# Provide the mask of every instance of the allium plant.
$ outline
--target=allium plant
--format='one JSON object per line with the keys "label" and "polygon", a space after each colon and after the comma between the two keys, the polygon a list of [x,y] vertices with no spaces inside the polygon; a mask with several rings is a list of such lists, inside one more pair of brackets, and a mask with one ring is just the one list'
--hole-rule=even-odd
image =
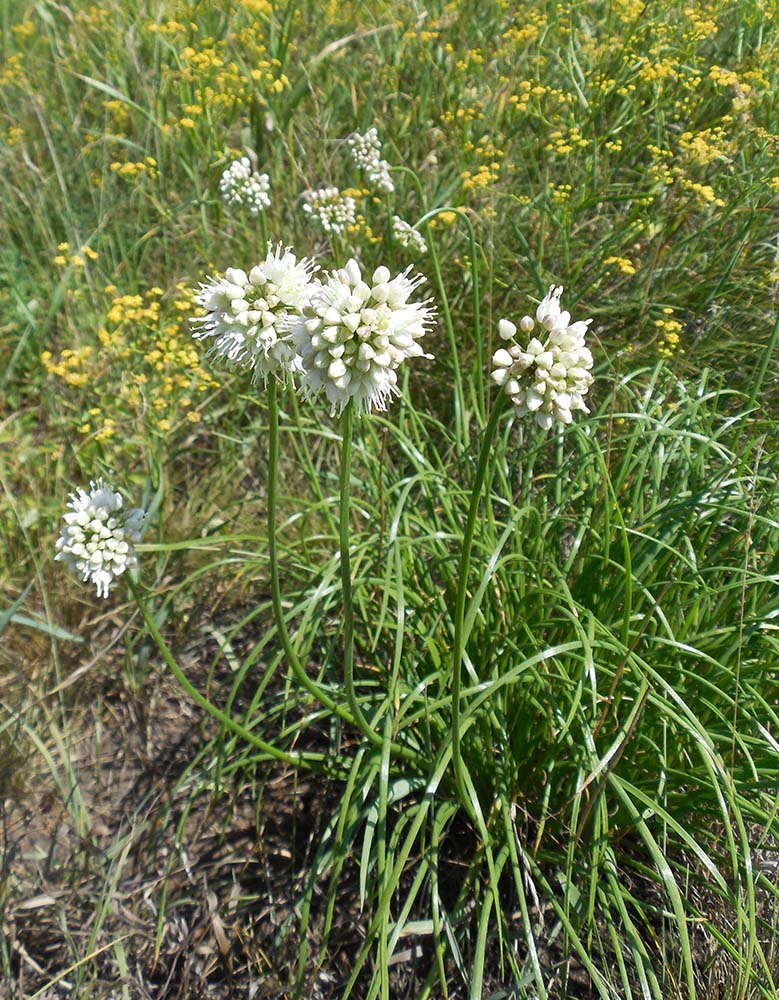
{"label": "allium plant", "polygon": [[222,173],[219,184],[220,193],[225,203],[232,208],[244,208],[253,216],[257,216],[271,204],[269,195],[270,185],[269,176],[253,170],[249,158],[245,156],[235,161]]}
{"label": "allium plant", "polygon": [[354,162],[364,173],[369,183],[380,193],[387,194],[394,192],[394,185],[391,177],[389,164],[381,158],[381,145],[376,127],[373,126],[363,135],[355,131],[347,140]]}
{"label": "allium plant", "polygon": [[252,369],[254,381],[266,383],[269,376],[280,378],[299,369],[299,362],[288,336],[290,327],[307,304],[313,289],[312,278],[317,266],[309,259],[298,260],[293,252],[279,244],[273,249],[269,244],[265,260],[253,267],[248,274],[240,268],[228,268],[222,278],[211,278],[201,285],[195,300],[206,314],[193,320],[193,336],[200,340],[213,339],[209,354],[235,366]]}
{"label": "allium plant", "polygon": [[98,597],[108,597],[111,588],[119,576],[137,564],[134,547],[139,542],[146,514],[143,509],[137,508],[126,512],[123,508],[123,498],[102,480],[90,481],[89,491],[82,489],[71,495],[70,511],[64,515],[65,524],[56,543],[56,560],[65,562],[71,571],[82,576],[83,581],[95,583]]}
{"label": "allium plant", "polygon": [[427,253],[428,248],[425,240],[421,233],[395,214],[392,223],[392,230],[393,236],[398,243],[406,249],[409,249],[421,255]]}
{"label": "allium plant", "polygon": [[[506,318],[499,322],[499,336],[508,344],[494,353],[493,360],[496,369],[492,372],[493,381],[502,388],[511,400],[518,416],[533,415],[537,424],[545,430],[550,428],[555,420],[569,425],[574,411],[589,412],[584,400],[592,381],[593,358],[584,341],[590,319],[571,323],[570,313],[561,309],[562,287],[552,286],[536,310],[536,318],[541,328],[540,337],[532,337],[524,348],[516,340],[517,326]],[[530,334],[536,325],[532,317],[524,316],[519,325],[523,333]]]}
{"label": "allium plant", "polygon": [[398,393],[398,368],[405,359],[427,356],[418,342],[429,329],[435,313],[428,301],[410,302],[411,295],[425,279],[420,275],[409,277],[410,268],[392,278],[388,267],[380,266],[374,271],[369,282],[364,279],[358,262],[351,258],[344,267],[333,271],[324,283],[317,287],[292,330],[292,338],[302,366],[301,390],[307,398],[314,398],[323,392],[330,404],[332,414],[341,413],[352,399],[358,411],[385,408],[389,400]]}
{"label": "allium plant", "polygon": [[356,202],[352,196],[341,194],[337,187],[327,187],[319,189],[306,191],[302,195],[304,212],[309,215],[316,225],[329,235],[341,235],[348,226],[356,224]]}

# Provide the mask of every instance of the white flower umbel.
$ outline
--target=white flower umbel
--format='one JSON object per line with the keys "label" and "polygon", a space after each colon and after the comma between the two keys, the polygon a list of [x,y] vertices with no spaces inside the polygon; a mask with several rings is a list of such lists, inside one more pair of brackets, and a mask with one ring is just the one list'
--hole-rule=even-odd
{"label": "white flower umbel", "polygon": [[253,380],[266,382],[269,376],[283,378],[285,374],[299,369],[299,361],[288,335],[291,322],[299,315],[308,301],[313,287],[311,278],[317,266],[309,259],[298,260],[292,250],[278,245],[274,250],[269,243],[266,259],[247,272],[237,268],[228,268],[222,278],[209,278],[207,283],[202,283],[194,301],[205,310],[205,315],[192,320],[194,337],[199,340],[214,339],[208,354],[220,358],[231,365],[253,369]]}
{"label": "white flower umbel", "polygon": [[70,570],[96,585],[97,597],[107,597],[115,579],[138,563],[133,548],[140,538],[146,513],[139,508],[124,512],[122,494],[113,491],[102,479],[90,482],[89,492],[82,489],[71,495],[70,512],[64,515],[65,525],[57,542],[55,560],[66,562]]}
{"label": "white flower umbel", "polygon": [[381,159],[381,145],[376,127],[372,126],[363,136],[358,132],[354,132],[347,140],[355,164],[364,171],[367,179],[377,191],[387,194],[394,192],[394,185],[391,178],[389,165],[386,161]]}
{"label": "white flower umbel", "polygon": [[392,229],[393,235],[397,242],[401,244],[404,248],[409,249],[419,254],[425,254],[428,248],[426,242],[421,234],[409,224],[396,215],[393,218]]}
{"label": "white flower umbel", "polygon": [[591,372],[593,358],[584,341],[590,319],[571,323],[569,312],[561,309],[560,300],[564,288],[552,286],[536,310],[536,320],[527,315],[520,320],[519,326],[523,333],[530,334],[538,321],[541,329],[523,348],[516,340],[517,326],[506,318],[499,322],[498,333],[507,345],[494,353],[492,378],[510,397],[518,416],[532,414],[540,428],[549,429],[555,420],[565,424],[571,423],[573,411],[590,412],[583,401],[593,380]]}
{"label": "white flower umbel", "polygon": [[315,190],[308,190],[302,194],[303,203],[303,211],[325,232],[332,235],[340,235],[346,227],[356,223],[356,203],[353,197],[346,195],[342,195],[336,187],[328,187]]}
{"label": "white flower umbel", "polygon": [[343,411],[350,400],[354,400],[358,411],[385,408],[389,399],[398,394],[397,369],[406,358],[429,357],[418,343],[432,323],[436,311],[428,302],[409,302],[410,296],[425,279],[422,275],[409,276],[410,268],[391,279],[389,268],[382,266],[375,270],[369,282],[364,280],[358,263],[351,258],[343,268],[333,271],[324,284],[318,287],[304,313],[305,319],[295,324],[291,333],[303,367],[300,389],[310,399],[324,392],[334,415]]}
{"label": "white flower umbel", "polygon": [[245,208],[251,216],[256,216],[271,204],[269,194],[270,187],[269,176],[253,171],[248,157],[244,157],[234,162],[222,173],[219,185],[220,193],[226,204],[232,208]]}

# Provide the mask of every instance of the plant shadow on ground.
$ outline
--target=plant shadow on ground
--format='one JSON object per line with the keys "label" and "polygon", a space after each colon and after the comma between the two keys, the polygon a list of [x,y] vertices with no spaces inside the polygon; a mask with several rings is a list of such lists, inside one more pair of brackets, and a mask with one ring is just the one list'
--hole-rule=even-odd
{"label": "plant shadow on ground", "polygon": [[[207,745],[216,732],[174,683],[152,663],[141,686],[130,684],[118,656],[113,664],[103,660],[73,686],[69,744],[54,731],[48,748],[24,774],[18,766],[22,751],[8,752],[3,761],[3,795],[0,804],[0,909],[6,977],[0,983],[1,1000],[22,1000],[32,996],[149,998],[290,997],[295,994],[299,948],[297,904],[308,879],[313,855],[328,819],[338,809],[339,786],[323,777],[297,775],[283,763],[216,778],[209,763],[192,762],[193,747]],[[356,866],[350,863],[343,874],[326,953],[318,960],[325,893],[315,891],[308,934],[308,957],[300,990],[304,997],[338,996],[351,974],[351,961],[364,940],[364,915],[360,913]],[[189,645],[180,658],[193,682],[203,688],[232,680],[208,673],[215,648],[205,639]],[[408,949],[397,958],[397,996],[415,996],[417,948]],[[326,747],[329,735],[307,729],[309,739]],[[56,768],[57,753],[67,753],[67,767]]]}

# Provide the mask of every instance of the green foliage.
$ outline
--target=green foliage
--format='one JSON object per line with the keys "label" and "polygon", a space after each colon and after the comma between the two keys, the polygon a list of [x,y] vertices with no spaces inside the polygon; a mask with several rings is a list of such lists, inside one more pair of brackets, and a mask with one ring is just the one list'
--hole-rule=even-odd
{"label": "green foliage", "polygon": [[[454,609],[468,501],[469,452],[447,429],[404,402],[385,420],[362,420],[355,443],[351,551],[357,634],[357,698],[375,738],[352,757],[343,806],[320,850],[320,868],[336,881],[346,856],[360,857],[361,888],[374,916],[360,963],[377,947],[375,987],[404,930],[424,928],[450,962],[458,955],[476,997],[488,940],[497,934],[507,981],[534,983],[539,995],[566,995],[569,955],[586,966],[599,996],[637,995],[643,982],[652,996],[663,996],[678,977],[692,996],[695,981],[689,923],[702,920],[716,938],[719,908],[755,932],[753,844],[774,836],[775,741],[770,729],[777,697],[771,622],[779,611],[771,563],[778,539],[774,470],[735,395],[710,384],[709,375],[689,384],[659,368],[622,379],[592,419],[555,440],[506,422],[493,446],[494,483],[478,522],[465,616],[467,638],[460,735],[468,798],[464,802],[451,766]],[[301,567],[302,590],[287,573],[284,594],[302,620],[297,640],[316,659],[330,699],[342,692],[342,600],[329,556]],[[447,834],[465,852],[455,892],[451,871],[442,877],[432,845]],[[756,989],[771,973],[754,932],[740,972]],[[471,847],[455,831],[464,811],[476,826]],[[688,895],[689,882],[709,885],[702,900]],[[552,965],[561,960],[562,985],[551,989]],[[526,913],[518,941],[509,913]],[[336,536],[318,540],[325,554],[337,548]],[[560,950],[556,958],[546,939],[550,931]],[[296,544],[287,560],[301,563]]]}

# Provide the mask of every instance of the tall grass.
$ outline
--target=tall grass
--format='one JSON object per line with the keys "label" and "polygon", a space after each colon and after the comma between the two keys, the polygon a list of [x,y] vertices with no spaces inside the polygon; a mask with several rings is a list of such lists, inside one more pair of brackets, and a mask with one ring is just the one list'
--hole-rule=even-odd
{"label": "tall grass", "polygon": [[[753,850],[774,835],[772,804],[775,742],[770,730],[776,696],[770,671],[771,621],[777,609],[771,566],[757,554],[775,549],[774,482],[758,439],[746,441],[737,397],[703,377],[690,385],[659,369],[619,380],[591,420],[566,436],[555,458],[548,442],[506,422],[492,450],[495,478],[474,537],[475,572],[468,586],[460,742],[467,780],[459,786],[451,762],[453,649],[460,546],[468,499],[467,454],[447,430],[406,402],[397,417],[362,423],[355,448],[359,468],[353,518],[361,530],[351,543],[357,632],[358,704],[376,737],[341,763],[349,769],[342,806],[322,844],[302,910],[306,915],[318,877],[331,873],[331,902],[346,858],[359,858],[361,892],[371,922],[355,972],[374,954],[373,990],[389,991],[388,958],[408,933],[432,941],[430,988],[446,991],[447,962],[457,962],[473,996],[481,995],[485,961],[495,962],[495,946],[506,982],[533,984],[538,995],[568,995],[572,963],[584,965],[599,996],[694,994],[697,964],[689,928],[699,923],[732,954],[741,983],[771,996],[773,977],[756,924]],[[332,558],[300,566],[304,590],[288,578],[284,595],[303,623],[298,638],[328,685],[328,697],[343,699],[341,598]],[[457,880],[438,871],[438,844],[448,834],[463,866]],[[697,902],[688,887],[697,881],[709,887]],[[735,924],[735,936],[717,923],[724,911]],[[463,816],[473,823],[473,834],[462,831]],[[297,544],[288,557],[301,565]]]}

